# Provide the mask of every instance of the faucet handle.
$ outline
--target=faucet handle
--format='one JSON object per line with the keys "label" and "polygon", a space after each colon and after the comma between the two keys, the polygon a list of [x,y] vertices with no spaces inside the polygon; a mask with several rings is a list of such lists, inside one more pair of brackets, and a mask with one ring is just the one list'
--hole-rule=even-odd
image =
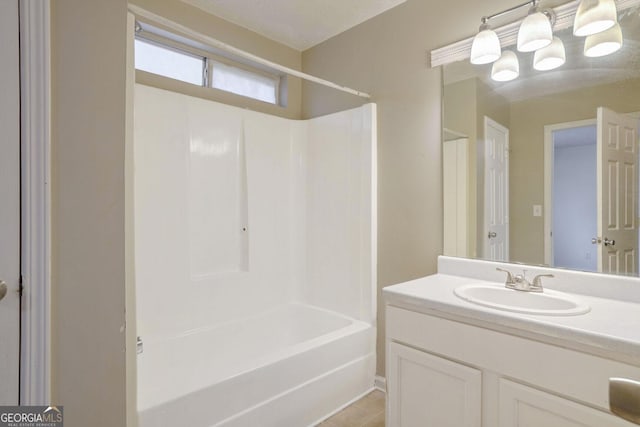
{"label": "faucet handle", "polygon": [[542,282],[541,277],[547,277],[552,278],[555,276],[552,274],[542,274],[535,276],[533,280],[531,285],[533,288],[542,290]]}
{"label": "faucet handle", "polygon": [[513,279],[516,284],[522,284],[523,286],[527,286],[530,284],[529,283],[526,277],[527,270],[523,269],[521,274],[517,274],[513,276]]}
{"label": "faucet handle", "polygon": [[511,272],[507,270],[499,268],[496,268],[497,271],[503,272],[507,274],[507,279],[506,277],[505,285],[512,285],[515,283],[514,278]]}

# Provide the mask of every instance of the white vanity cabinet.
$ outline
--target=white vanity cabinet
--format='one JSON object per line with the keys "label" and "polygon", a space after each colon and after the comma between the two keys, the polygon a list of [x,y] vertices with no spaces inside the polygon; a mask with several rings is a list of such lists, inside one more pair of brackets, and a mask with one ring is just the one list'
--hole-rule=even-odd
{"label": "white vanity cabinet", "polygon": [[388,358],[394,362],[389,364],[388,378],[394,378],[388,385],[388,394],[391,398],[388,425],[405,426],[474,427],[480,427],[481,411],[481,371],[398,343],[390,342],[388,348]]}
{"label": "white vanity cabinet", "polygon": [[458,321],[394,306],[387,305],[386,313],[387,355],[387,427],[481,427],[629,427],[634,425],[609,413],[608,393],[609,377],[640,378],[640,367],[534,340]]}
{"label": "white vanity cabinet", "polygon": [[629,423],[612,415],[552,394],[507,379],[501,378],[499,386],[499,426],[509,426],[580,427],[629,426]]}

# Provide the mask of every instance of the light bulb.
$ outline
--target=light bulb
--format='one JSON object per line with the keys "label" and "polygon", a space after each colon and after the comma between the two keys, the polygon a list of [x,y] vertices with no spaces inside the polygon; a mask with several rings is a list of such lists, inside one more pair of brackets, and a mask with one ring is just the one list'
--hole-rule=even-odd
{"label": "light bulb", "polygon": [[471,49],[470,62],[473,64],[487,64],[495,61],[500,57],[501,53],[500,41],[496,33],[489,28],[487,24],[483,24],[480,28],[479,33],[474,38]]}
{"label": "light bulb", "polygon": [[513,80],[519,76],[519,63],[516,54],[512,51],[503,51],[501,57],[492,65],[491,77],[493,80],[503,82]]}
{"label": "light bulb", "polygon": [[523,21],[519,28],[517,40],[517,50],[523,52],[529,52],[537,50],[550,44],[553,38],[553,34],[550,20],[548,16],[534,8],[532,13],[529,14]]}
{"label": "light bulb", "polygon": [[606,30],[614,26],[617,22],[617,12],[614,0],[582,0],[579,5],[575,15],[574,21],[573,34],[576,36],[589,36]]}
{"label": "light bulb", "polygon": [[620,26],[616,23],[614,26],[607,30],[599,33],[588,36],[585,40],[584,51],[584,55],[588,57],[599,57],[608,55],[620,49],[623,43],[623,38]]}
{"label": "light bulb", "polygon": [[565,63],[566,59],[564,44],[558,37],[554,37],[551,44],[543,48],[536,51],[534,55],[534,69],[541,71],[551,70],[559,67]]}

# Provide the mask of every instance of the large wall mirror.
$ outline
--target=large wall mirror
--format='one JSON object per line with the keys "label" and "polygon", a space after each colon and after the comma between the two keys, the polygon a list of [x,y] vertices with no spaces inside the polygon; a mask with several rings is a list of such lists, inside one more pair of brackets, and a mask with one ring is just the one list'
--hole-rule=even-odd
{"label": "large wall mirror", "polygon": [[[446,255],[542,265],[588,271],[638,276],[640,231],[639,219],[638,130],[640,119],[640,6],[619,10],[618,18],[624,41],[621,49],[607,56],[587,58],[584,54],[585,38],[574,36],[571,28],[553,32],[564,44],[567,59],[563,66],[549,71],[533,70],[534,53],[518,53],[520,77],[507,82],[494,81],[491,77],[492,65],[473,65],[467,60],[444,65],[443,156],[445,211],[444,251]],[[515,51],[515,46],[506,48]]]}

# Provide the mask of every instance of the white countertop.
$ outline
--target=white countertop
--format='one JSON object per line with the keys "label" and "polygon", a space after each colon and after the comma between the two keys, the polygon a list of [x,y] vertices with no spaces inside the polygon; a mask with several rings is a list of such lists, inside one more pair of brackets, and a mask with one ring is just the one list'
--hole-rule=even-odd
{"label": "white countertop", "polygon": [[[567,316],[528,315],[489,308],[466,301],[456,296],[453,291],[458,286],[475,283],[499,285],[504,283],[486,281],[475,278],[440,273],[434,275],[383,288],[383,297],[386,304],[444,318],[556,345],[635,365],[640,366],[640,303],[581,294],[576,296],[590,306],[591,310],[584,315]],[[550,285],[544,284],[550,289],[564,291]]]}

